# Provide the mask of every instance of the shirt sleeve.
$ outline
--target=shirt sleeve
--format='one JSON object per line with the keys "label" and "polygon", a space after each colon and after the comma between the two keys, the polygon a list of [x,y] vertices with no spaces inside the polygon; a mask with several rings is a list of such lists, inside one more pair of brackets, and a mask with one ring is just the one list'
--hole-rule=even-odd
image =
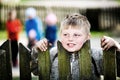
{"label": "shirt sleeve", "polygon": [[92,49],[91,53],[92,52],[91,54],[94,60],[95,60],[95,65],[96,63],[97,70],[100,75],[103,75],[103,53],[102,49]]}
{"label": "shirt sleeve", "polygon": [[30,63],[31,71],[34,75],[38,75],[38,71],[39,73],[38,68],[38,52],[34,47],[31,52],[31,59]]}

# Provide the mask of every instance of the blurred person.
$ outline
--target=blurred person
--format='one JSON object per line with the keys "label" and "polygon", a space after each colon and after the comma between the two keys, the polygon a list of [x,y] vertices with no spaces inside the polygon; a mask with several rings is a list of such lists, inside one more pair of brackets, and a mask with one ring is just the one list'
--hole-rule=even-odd
{"label": "blurred person", "polygon": [[57,24],[57,18],[55,14],[53,13],[49,13],[46,17],[45,21],[46,23],[45,36],[51,45],[53,47],[55,44],[55,42],[57,38],[57,27],[56,22]]}
{"label": "blurred person", "polygon": [[28,47],[31,49],[37,41],[39,41],[43,36],[43,28],[41,19],[36,15],[36,10],[35,9],[31,7],[32,8],[28,8],[25,12],[25,15],[27,19],[26,19],[25,23],[25,27],[28,39]]}
{"label": "blurred person", "polygon": [[19,19],[16,18],[17,14],[16,10],[12,9],[14,10],[10,10],[8,14],[8,19],[6,23],[6,27],[8,35],[8,39],[11,40],[11,47],[12,55],[12,59],[13,67],[17,67],[18,65],[17,54],[18,56],[18,44],[19,34],[21,30],[22,26],[22,25]]}

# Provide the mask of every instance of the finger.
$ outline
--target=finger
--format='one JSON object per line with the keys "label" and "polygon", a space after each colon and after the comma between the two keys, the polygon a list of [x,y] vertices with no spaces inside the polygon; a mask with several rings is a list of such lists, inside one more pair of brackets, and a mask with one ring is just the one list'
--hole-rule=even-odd
{"label": "finger", "polygon": [[108,50],[110,49],[110,46],[109,46],[105,49]]}
{"label": "finger", "polygon": [[48,47],[48,40],[46,39],[44,39],[43,43],[44,41],[44,45],[43,45],[46,50]]}
{"label": "finger", "polygon": [[105,39],[102,45],[104,46],[110,42],[109,39]]}
{"label": "finger", "polygon": [[111,48],[113,46],[109,41],[108,45],[107,50]]}
{"label": "finger", "polygon": [[42,46],[41,46],[44,50],[45,52],[47,48],[47,47],[45,43],[42,43]]}
{"label": "finger", "polygon": [[41,49],[40,50],[40,51],[44,51],[45,50],[43,46],[43,42],[41,41],[37,43],[36,44],[37,48]]}
{"label": "finger", "polygon": [[105,44],[105,41],[104,43],[105,39],[103,36],[101,39],[101,46],[102,48]]}
{"label": "finger", "polygon": [[105,41],[103,42],[101,42],[101,47],[104,47],[106,45]]}
{"label": "finger", "polygon": [[39,47],[37,43],[36,45],[38,50],[39,49],[41,51],[43,51],[43,49],[42,49],[40,45]]}
{"label": "finger", "polygon": [[106,44],[103,48],[103,50],[107,50],[108,48],[108,44]]}
{"label": "finger", "polygon": [[42,47],[43,51],[46,51],[47,50],[47,46],[45,42],[44,43],[44,39],[41,43],[41,49]]}
{"label": "finger", "polygon": [[48,41],[45,37],[45,39],[43,39],[44,44],[47,46],[48,46]]}
{"label": "finger", "polygon": [[101,39],[101,41],[102,43],[105,39],[103,36]]}
{"label": "finger", "polygon": [[44,51],[42,47],[39,47],[40,51]]}
{"label": "finger", "polygon": [[42,43],[40,47],[39,47],[41,51],[46,51],[46,49],[43,45]]}

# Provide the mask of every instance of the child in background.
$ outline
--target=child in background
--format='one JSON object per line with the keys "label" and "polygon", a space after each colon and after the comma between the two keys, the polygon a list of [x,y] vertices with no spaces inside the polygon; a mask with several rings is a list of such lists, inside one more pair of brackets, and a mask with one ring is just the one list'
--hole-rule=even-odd
{"label": "child in background", "polygon": [[[79,60],[78,52],[82,47],[85,42],[90,39],[90,24],[86,17],[80,14],[76,13],[73,14],[69,15],[68,14],[65,18],[61,23],[60,30],[60,40],[59,40],[66,51],[67,50],[69,52],[70,62],[71,66],[70,64],[71,71],[70,75],[68,75],[68,79],[71,78],[71,80],[78,80],[80,79],[79,72],[79,64],[78,60]],[[86,79],[89,80],[100,80],[100,75],[103,75],[103,65],[102,58],[103,54],[101,49],[91,49],[91,56],[92,62],[91,60],[92,68],[92,77],[91,75],[90,79]],[[38,48],[41,51],[46,51],[48,48],[48,41],[47,39],[43,39],[38,42],[37,42],[35,47],[33,48],[32,55],[31,67],[32,72],[36,75],[38,75],[38,67],[37,60],[38,60],[37,53]],[[58,60],[58,52],[57,47],[55,47],[50,50],[51,66],[51,71],[50,80],[58,80],[59,78]],[[111,38],[104,36],[101,40],[101,45],[104,50],[108,50],[109,48],[113,46],[117,48],[118,52],[116,58],[118,62],[117,63],[117,69],[120,68],[120,48],[119,43],[118,43]],[[118,71],[118,75],[120,72],[120,71]],[[120,76],[119,74],[118,76]]]}
{"label": "child in background", "polygon": [[57,27],[56,22],[57,24],[57,18],[55,14],[51,13],[50,12],[47,16],[45,21],[46,23],[45,36],[49,42],[49,44],[50,42],[52,47],[53,47],[55,43],[57,36]]}
{"label": "child in background", "polygon": [[17,15],[16,10],[10,10],[10,12],[8,14],[8,19],[6,23],[6,27],[8,35],[8,39],[11,40],[11,47],[12,51],[11,49],[12,53],[12,59],[13,67],[17,67],[18,63],[17,57],[18,53],[18,44],[19,34],[21,30],[22,26],[22,25],[19,19],[16,18],[16,13]]}
{"label": "child in background", "polygon": [[43,36],[43,28],[41,19],[38,18],[38,16],[36,16],[36,10],[33,8],[28,8],[25,13],[25,14],[27,18],[27,20],[25,22],[25,27],[28,39],[28,47],[31,49],[37,41],[39,41]]}

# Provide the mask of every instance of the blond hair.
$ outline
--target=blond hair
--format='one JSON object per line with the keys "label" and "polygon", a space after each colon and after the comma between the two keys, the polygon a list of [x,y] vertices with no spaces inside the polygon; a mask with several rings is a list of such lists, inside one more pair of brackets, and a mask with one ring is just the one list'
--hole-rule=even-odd
{"label": "blond hair", "polygon": [[91,26],[87,18],[84,16],[78,13],[72,13],[74,14],[67,15],[61,23],[60,30],[60,34],[62,31],[62,30],[70,28],[68,27],[74,28],[84,28],[87,34],[88,33],[89,35],[90,31],[90,28]]}

